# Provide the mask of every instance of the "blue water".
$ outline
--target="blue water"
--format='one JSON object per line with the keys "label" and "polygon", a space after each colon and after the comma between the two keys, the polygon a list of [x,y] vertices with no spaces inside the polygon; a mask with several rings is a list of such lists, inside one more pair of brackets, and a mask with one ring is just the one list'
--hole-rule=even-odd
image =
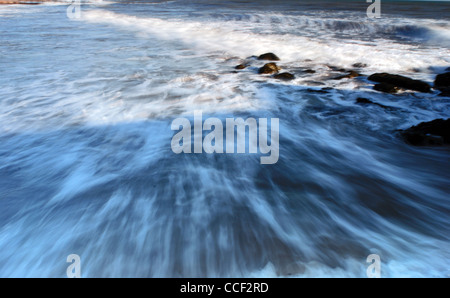
{"label": "blue water", "polygon": [[[436,74],[450,66],[450,3],[382,3],[382,19],[367,19],[365,1],[342,2],[256,1],[221,2],[196,0],[131,3],[82,3],[80,19],[69,19],[66,14],[67,4],[49,4],[34,6],[0,5],[0,277],[66,277],[67,255],[79,254],[83,277],[273,277],[297,276],[366,277],[367,255],[374,253],[381,257],[381,277],[446,277],[450,274],[449,185],[450,153],[448,147],[413,147],[404,143],[394,131],[425,121],[450,117],[449,97],[405,91],[393,96],[372,91],[372,84],[364,78],[330,80],[340,74],[329,67],[352,69],[355,63],[367,64],[360,73],[389,72],[401,74],[432,83]],[[173,154],[171,122],[179,116],[191,119],[195,110],[202,110],[204,118],[280,118],[280,160],[274,165],[260,165],[260,154]],[[256,74],[263,62],[251,60],[252,66],[238,73],[233,68],[250,56],[274,51],[282,60],[277,64],[297,77],[288,83]],[[357,97],[365,97],[391,108],[355,104]]]}

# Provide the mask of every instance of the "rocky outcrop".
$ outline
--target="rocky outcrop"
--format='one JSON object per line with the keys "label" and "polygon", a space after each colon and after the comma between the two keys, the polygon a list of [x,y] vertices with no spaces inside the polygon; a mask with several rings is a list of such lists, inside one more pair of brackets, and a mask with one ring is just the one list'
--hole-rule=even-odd
{"label": "rocky outcrop", "polygon": [[394,85],[387,83],[380,83],[373,86],[373,89],[381,92],[393,94],[398,92],[399,88]]}
{"label": "rocky outcrop", "polygon": [[401,134],[406,141],[412,145],[419,146],[426,146],[439,145],[450,144],[450,118],[446,120],[442,119],[438,119],[428,122],[423,122],[406,130],[401,131]]}
{"label": "rocky outcrop", "polygon": [[285,73],[276,74],[274,77],[276,79],[283,80],[287,81],[295,79],[295,76],[293,74],[285,72]]}
{"label": "rocky outcrop", "polygon": [[380,83],[385,83],[390,84],[396,87],[411,90],[422,92],[431,92],[431,86],[425,82],[419,80],[415,80],[410,78],[399,75],[384,73],[375,73],[368,77],[369,80]]}
{"label": "rocky outcrop", "polygon": [[256,59],[261,60],[278,61],[280,61],[280,58],[273,53],[266,53],[261,55]]}
{"label": "rocky outcrop", "polygon": [[271,74],[278,73],[278,71],[282,68],[280,68],[274,63],[268,63],[259,69],[258,73],[261,74]]}
{"label": "rocky outcrop", "polygon": [[352,65],[352,67],[357,68],[363,68],[367,67],[367,64],[361,63],[356,63]]}
{"label": "rocky outcrop", "polygon": [[356,101],[357,104],[366,105],[370,104],[371,105],[375,105],[380,107],[384,109],[389,109],[390,107],[374,102],[366,98],[357,98]]}
{"label": "rocky outcrop", "polygon": [[346,69],[331,65],[327,65],[327,67],[333,71],[340,72],[344,72],[348,71]]}
{"label": "rocky outcrop", "polygon": [[445,94],[450,94],[450,72],[445,72],[447,73],[440,74],[436,76],[434,83],[434,88],[441,91]]}
{"label": "rocky outcrop", "polygon": [[347,74],[332,78],[334,80],[348,79],[360,76],[361,75],[357,72],[352,70],[348,71],[347,70]]}
{"label": "rocky outcrop", "polygon": [[249,65],[250,64],[244,63],[242,64],[240,64],[235,67],[235,69],[240,70],[247,68]]}
{"label": "rocky outcrop", "polygon": [[332,90],[332,88],[326,87],[325,88],[319,89],[312,89],[310,88],[306,89],[307,92],[312,93],[326,94],[329,93],[330,90]]}

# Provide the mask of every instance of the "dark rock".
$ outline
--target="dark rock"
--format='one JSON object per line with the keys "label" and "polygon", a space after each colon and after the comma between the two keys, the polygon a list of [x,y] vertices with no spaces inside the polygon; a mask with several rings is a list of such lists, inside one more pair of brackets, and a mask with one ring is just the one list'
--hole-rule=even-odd
{"label": "dark rock", "polygon": [[352,78],[360,76],[361,75],[357,72],[352,70],[347,72],[349,73],[348,74],[332,78],[334,80],[338,80]]}
{"label": "dark rock", "polygon": [[422,92],[430,92],[430,85],[425,82],[419,80],[415,80],[407,77],[385,73],[376,73],[368,77],[369,80],[380,83],[387,83],[399,87],[406,89]]}
{"label": "dark rock", "polygon": [[440,74],[436,76],[434,83],[434,87],[444,93],[446,93],[450,92],[450,72],[448,72],[446,73]]}
{"label": "dark rock", "polygon": [[286,81],[295,79],[295,76],[293,74],[289,73],[279,73],[281,74],[277,74],[273,77],[276,79],[284,80]]}
{"label": "dark rock", "polygon": [[310,74],[312,74],[316,73],[316,71],[311,69],[307,69],[303,72]]}
{"label": "dark rock", "polygon": [[340,68],[335,66],[327,65],[328,68],[334,71],[339,72],[347,72],[347,70],[343,68]]}
{"label": "dark rock", "polygon": [[241,70],[246,68],[250,65],[245,63],[244,64],[240,64],[235,67],[235,69],[240,70]]}
{"label": "dark rock", "polygon": [[281,69],[274,63],[268,63],[264,65],[264,66],[259,69],[259,74],[270,74],[279,73],[277,72]]}
{"label": "dark rock", "polygon": [[391,107],[386,106],[378,103],[376,103],[366,98],[357,98],[356,103],[359,104],[370,104],[378,106],[382,108],[391,110]]}
{"label": "dark rock", "polygon": [[370,100],[366,98],[357,98],[356,102],[360,104],[372,104],[374,103]]}
{"label": "dark rock", "polygon": [[327,90],[330,90],[333,88],[327,88],[317,89],[313,89],[309,88],[305,90],[310,93],[316,93],[325,94],[330,92]]}
{"label": "dark rock", "polygon": [[359,68],[363,68],[367,67],[367,64],[361,63],[356,63],[352,65],[352,67]]}
{"label": "dark rock", "polygon": [[396,86],[388,83],[380,83],[373,86],[373,89],[382,92],[389,93],[394,94],[392,93],[397,93],[398,89]]}
{"label": "dark rock", "polygon": [[450,118],[446,120],[442,119],[438,119],[428,122],[423,122],[419,124],[401,132],[402,135],[406,141],[412,145],[419,146],[441,145],[446,144],[450,144]]}
{"label": "dark rock", "polygon": [[258,58],[258,60],[263,60],[278,61],[280,60],[279,57],[272,53],[267,53],[260,55]]}

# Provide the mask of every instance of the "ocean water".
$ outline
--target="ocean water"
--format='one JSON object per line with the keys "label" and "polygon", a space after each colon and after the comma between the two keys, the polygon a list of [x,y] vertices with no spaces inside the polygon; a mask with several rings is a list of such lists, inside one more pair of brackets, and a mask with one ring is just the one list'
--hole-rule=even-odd
{"label": "ocean water", "polygon": [[[67,4],[21,5],[0,5],[0,277],[66,277],[67,255],[79,254],[83,277],[366,277],[367,255],[378,254],[381,259],[381,277],[448,277],[450,273],[450,171],[449,147],[415,147],[405,144],[395,131],[421,122],[450,117],[449,97],[404,91],[394,96],[375,92],[366,77],[338,80],[330,79],[342,74],[331,67],[351,69],[356,62],[367,65],[357,70],[366,76],[376,72],[392,72],[431,82],[450,65],[450,2],[382,2],[381,19],[368,19],[365,1],[195,1],[82,2],[80,19],[67,18]],[[195,110],[201,110],[204,118],[279,118],[280,158],[275,165],[260,165],[260,154],[176,154],[171,151],[172,121],[179,116],[191,119]],[[280,57],[279,66],[297,76],[289,83],[256,73],[263,62],[250,59],[252,66],[239,72],[233,68],[252,56],[272,51]],[[354,103],[357,97],[365,97],[390,108]]]}

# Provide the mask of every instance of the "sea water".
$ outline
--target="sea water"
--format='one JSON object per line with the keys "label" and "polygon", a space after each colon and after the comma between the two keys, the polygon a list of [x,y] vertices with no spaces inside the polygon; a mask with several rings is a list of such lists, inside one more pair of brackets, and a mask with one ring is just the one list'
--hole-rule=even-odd
{"label": "sea water", "polygon": [[[449,182],[450,153],[447,147],[414,147],[404,143],[396,131],[424,121],[450,117],[449,97],[405,91],[393,96],[376,92],[366,77],[332,80],[341,73],[336,68],[353,69],[356,62],[363,76],[382,71],[404,75],[432,83],[436,75],[450,66],[450,4],[445,2],[381,2],[381,18],[367,18],[365,1],[195,1],[81,2],[79,18],[68,18],[68,2],[28,6],[0,5],[0,277],[65,277],[70,253],[81,256],[81,277],[366,277],[367,255],[380,255],[382,277],[446,277],[450,275]],[[196,110],[206,118],[279,119],[279,161],[271,165],[261,164],[259,154],[175,154],[171,149],[173,119],[180,117],[192,118]],[[281,59],[277,65],[296,76],[293,81],[280,81],[256,71],[265,63],[250,57],[273,51]],[[389,107],[354,103],[360,96]],[[252,66],[236,72],[235,66],[248,60]]]}

